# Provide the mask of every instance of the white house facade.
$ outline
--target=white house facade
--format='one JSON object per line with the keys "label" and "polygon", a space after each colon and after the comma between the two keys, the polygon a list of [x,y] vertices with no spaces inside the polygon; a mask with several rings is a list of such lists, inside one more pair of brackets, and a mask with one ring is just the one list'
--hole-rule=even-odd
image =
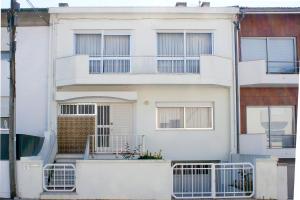
{"label": "white house facade", "polygon": [[[58,134],[58,152],[63,154],[64,141],[59,142],[60,138],[68,140],[63,128],[68,118],[76,117],[80,121],[87,117],[95,121],[91,126],[92,132],[79,134],[94,135],[100,139],[95,144],[98,152],[113,153],[131,137],[143,137],[144,149],[153,152],[161,151],[164,158],[172,160],[210,160],[227,161],[230,153],[235,152],[234,133],[234,111],[233,22],[237,9],[233,8],[116,8],[78,8],[65,7],[61,8],[50,8],[51,50],[51,61],[50,70],[52,74],[50,112],[49,128]],[[90,111],[80,111],[85,106],[89,107]],[[101,149],[101,145],[106,148]]]}

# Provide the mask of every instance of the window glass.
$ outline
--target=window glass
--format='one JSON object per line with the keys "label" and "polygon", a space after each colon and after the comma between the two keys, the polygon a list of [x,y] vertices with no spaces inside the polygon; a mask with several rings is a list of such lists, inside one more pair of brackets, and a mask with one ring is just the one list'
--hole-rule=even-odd
{"label": "window glass", "polygon": [[187,33],[186,36],[186,55],[189,57],[198,57],[202,54],[210,54],[212,53],[212,49],[211,34],[209,33]]}
{"label": "window glass", "polygon": [[0,106],[1,104],[0,111],[0,117],[8,117],[9,115],[9,97],[5,97],[1,96],[0,99]]}
{"label": "window glass", "polygon": [[186,124],[186,128],[212,128],[212,109],[208,107],[187,107],[185,110]]}
{"label": "window glass", "polygon": [[266,43],[266,39],[264,38],[241,38],[241,60],[244,61],[264,60],[267,60]]}
{"label": "window glass", "polygon": [[76,54],[82,54],[92,56],[101,56],[101,34],[77,34],[75,35],[76,45],[75,50]]}
{"label": "window glass", "polygon": [[130,36],[128,35],[105,35],[104,38],[104,55],[107,56],[115,56],[119,57],[124,56],[129,56],[130,54]]}
{"label": "window glass", "polygon": [[247,116],[247,133],[249,134],[254,133],[267,133],[269,128],[269,124],[268,107],[247,107],[247,112],[246,110]]}
{"label": "window glass", "polygon": [[182,33],[158,33],[157,37],[158,41],[158,46],[157,44],[158,50],[158,56],[184,56],[184,34]]}
{"label": "window glass", "polygon": [[8,122],[9,118],[7,117],[0,117],[0,121],[1,125],[0,129],[8,129]]}
{"label": "window glass", "polygon": [[271,72],[293,72],[296,63],[294,63],[295,59],[295,54],[294,39],[292,38],[268,38],[268,71]]}
{"label": "window glass", "polygon": [[280,135],[293,134],[293,107],[290,106],[286,107],[281,107],[273,106],[275,107],[270,107],[270,126],[271,134],[274,135]]}
{"label": "window glass", "polygon": [[182,108],[169,107],[167,108],[158,108],[158,128],[183,128],[184,126],[184,112],[183,114],[184,109]]}

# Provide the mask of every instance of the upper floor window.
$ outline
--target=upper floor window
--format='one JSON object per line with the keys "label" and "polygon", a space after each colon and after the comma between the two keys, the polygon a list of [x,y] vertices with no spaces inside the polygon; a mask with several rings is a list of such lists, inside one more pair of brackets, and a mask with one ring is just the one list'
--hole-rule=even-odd
{"label": "upper floor window", "polygon": [[296,52],[295,43],[295,38],[291,37],[242,37],[241,40],[241,60],[244,61],[262,60],[266,60],[267,64],[267,73],[293,73],[297,72]]}
{"label": "upper floor window", "polygon": [[157,36],[158,73],[200,73],[200,54],[212,54],[212,33],[187,33],[158,33]]}
{"label": "upper floor window", "polygon": [[130,35],[115,35],[93,34],[75,34],[75,40],[76,44],[75,47],[75,54],[84,54],[90,56],[89,71],[91,73],[126,73],[130,72]]}

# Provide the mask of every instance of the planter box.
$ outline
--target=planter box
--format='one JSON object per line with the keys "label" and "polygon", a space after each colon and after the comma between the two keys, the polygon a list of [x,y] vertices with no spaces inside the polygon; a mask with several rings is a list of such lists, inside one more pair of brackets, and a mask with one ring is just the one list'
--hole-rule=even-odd
{"label": "planter box", "polygon": [[162,160],[78,160],[76,163],[76,191],[79,199],[171,199],[172,187],[172,177],[171,162]]}

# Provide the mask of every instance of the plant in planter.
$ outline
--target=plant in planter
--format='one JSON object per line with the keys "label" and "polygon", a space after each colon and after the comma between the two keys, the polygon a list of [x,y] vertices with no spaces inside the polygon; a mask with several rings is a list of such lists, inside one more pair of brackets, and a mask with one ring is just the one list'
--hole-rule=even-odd
{"label": "plant in planter", "polygon": [[163,158],[161,153],[163,152],[161,150],[158,152],[156,152],[152,153],[147,150],[146,153],[142,154],[138,159],[147,159],[162,160]]}
{"label": "plant in planter", "polygon": [[231,186],[234,186],[236,188],[247,192],[244,194],[248,195],[252,194],[246,191],[253,191],[253,186],[252,173],[245,170],[239,170],[238,172],[239,178],[234,181],[234,185]]}
{"label": "plant in planter", "polygon": [[136,155],[138,155],[140,151],[141,148],[139,144],[137,147],[133,148],[131,148],[131,147],[127,142],[124,147],[124,150],[119,153],[123,158],[123,159],[127,159],[127,160],[136,158]]}

